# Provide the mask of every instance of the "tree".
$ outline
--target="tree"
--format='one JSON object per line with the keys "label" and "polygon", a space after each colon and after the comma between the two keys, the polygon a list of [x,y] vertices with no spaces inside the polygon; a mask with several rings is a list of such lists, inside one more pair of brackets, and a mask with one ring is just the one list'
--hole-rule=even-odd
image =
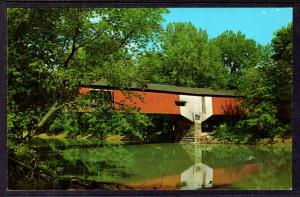
{"label": "tree", "polygon": [[119,66],[130,68],[133,64],[133,57],[138,56],[141,52],[146,50],[148,43],[155,40],[161,29],[161,14],[167,11],[164,9],[10,9],[8,13],[9,23],[8,33],[9,37],[9,96],[10,100],[9,107],[11,114],[12,125],[19,125],[13,119],[20,113],[29,113],[28,129],[33,133],[41,131],[57,111],[76,99],[80,85],[105,77],[110,81],[118,85]]}
{"label": "tree", "polygon": [[220,49],[222,62],[225,67],[230,71],[231,76],[228,83],[230,89],[234,89],[237,87],[236,80],[240,74],[242,69],[244,69],[258,66],[260,62],[260,47],[254,40],[246,38],[245,35],[240,32],[235,33],[230,30],[228,30],[212,40]]}
{"label": "tree", "polygon": [[259,66],[254,68],[248,68],[242,70],[238,85],[238,94],[244,97],[244,107],[249,111],[244,120],[240,121],[238,125],[239,129],[249,130],[258,137],[269,137],[273,138],[276,135],[280,135],[285,136],[289,134],[291,130],[291,114],[292,70],[292,58],[291,54],[292,48],[292,25],[287,26],[275,32],[275,36],[272,40],[272,51],[270,52],[270,46],[265,47],[265,52],[262,57],[263,60]]}
{"label": "tree", "polygon": [[292,32],[293,28],[291,23],[286,26],[287,27],[282,27],[282,28],[275,32],[275,36],[272,40],[272,46],[274,50],[274,54],[272,55],[272,59],[275,61],[282,61],[289,65],[292,65],[293,61],[293,36]]}
{"label": "tree", "polygon": [[290,24],[282,28],[276,32],[275,31],[275,36],[272,40],[272,45],[274,52],[272,58],[274,62],[273,67],[266,67],[265,71],[269,77],[267,79],[269,83],[273,84],[273,90],[275,97],[275,104],[278,109],[278,116],[280,120],[287,124],[291,124],[292,104],[291,106],[292,98],[292,91],[293,57],[293,42],[292,25]]}
{"label": "tree", "polygon": [[148,80],[155,83],[163,83],[171,85],[192,87],[213,88],[222,88],[226,87],[226,80],[227,70],[222,66],[220,54],[218,47],[213,43],[209,42],[207,32],[201,29],[197,30],[191,23],[182,23],[178,22],[169,24],[161,36],[161,50],[150,54],[146,54],[141,60],[140,62],[142,70],[142,75]]}
{"label": "tree", "polygon": [[[60,170],[59,166],[48,160],[40,160],[39,155],[31,145],[31,138],[38,133],[54,131],[58,129],[70,131],[79,135],[80,117],[77,112],[79,108],[88,106],[91,98],[77,95],[82,84],[86,84],[104,77],[117,86],[126,85],[128,81],[118,77],[125,73],[129,76],[134,75],[132,67],[135,59],[146,50],[149,42],[155,42],[157,35],[161,30],[162,15],[167,9],[125,9],[121,8],[111,9],[44,9],[40,8],[24,9],[8,9],[8,128],[9,188],[23,188],[22,184],[27,182],[34,187],[33,182],[39,177],[52,184],[54,183]],[[105,125],[98,116],[103,116],[104,112],[109,109],[115,127],[124,132],[136,131],[132,135],[139,136],[140,132],[136,128],[143,127],[148,123],[146,118],[135,109],[132,109],[133,115],[129,114],[129,109],[126,115],[114,110],[111,105],[107,109],[100,105],[89,120],[90,127],[95,126],[94,130],[89,132],[98,132],[94,135],[105,134]],[[124,70],[131,70],[130,74]]]}
{"label": "tree", "polygon": [[214,41],[219,47],[221,51],[222,61],[225,66],[229,69],[231,74],[237,74],[244,68],[255,67],[259,61],[259,53],[258,46],[254,40],[246,38],[245,35],[240,32],[235,33],[232,31],[226,31],[220,35],[216,38],[215,37]]}

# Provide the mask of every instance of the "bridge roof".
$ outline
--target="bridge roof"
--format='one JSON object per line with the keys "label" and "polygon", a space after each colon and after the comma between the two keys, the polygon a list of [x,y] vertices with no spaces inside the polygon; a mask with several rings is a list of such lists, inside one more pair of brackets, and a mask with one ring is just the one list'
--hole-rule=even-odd
{"label": "bridge roof", "polygon": [[[229,97],[236,97],[233,90],[215,90],[204,88],[198,88],[184,87],[167,85],[148,83],[139,83],[133,82],[129,88],[126,88],[135,91],[156,92],[158,92],[175,94],[194,95],[210,96]],[[117,87],[112,85],[105,80],[98,80],[100,81],[96,81],[88,86],[88,87],[98,89],[104,89],[102,88],[111,89],[121,89]]]}

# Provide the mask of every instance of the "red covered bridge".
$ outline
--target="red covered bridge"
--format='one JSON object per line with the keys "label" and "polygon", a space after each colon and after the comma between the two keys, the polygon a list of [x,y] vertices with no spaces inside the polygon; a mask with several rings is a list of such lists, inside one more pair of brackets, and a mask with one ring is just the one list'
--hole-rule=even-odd
{"label": "red covered bridge", "polygon": [[142,87],[134,82],[129,89],[133,96],[129,98],[120,90],[111,86],[105,81],[101,80],[85,87],[81,87],[80,92],[82,94],[86,94],[92,91],[105,90],[110,93],[116,107],[122,102],[128,105],[134,105],[141,110],[141,112],[149,114],[160,114],[177,115],[181,116],[195,124],[193,135],[201,132],[201,123],[203,122],[213,115],[233,115],[241,113],[238,107],[240,103],[239,99],[237,98],[232,90],[221,90],[215,91],[210,89],[182,87],[147,83]]}

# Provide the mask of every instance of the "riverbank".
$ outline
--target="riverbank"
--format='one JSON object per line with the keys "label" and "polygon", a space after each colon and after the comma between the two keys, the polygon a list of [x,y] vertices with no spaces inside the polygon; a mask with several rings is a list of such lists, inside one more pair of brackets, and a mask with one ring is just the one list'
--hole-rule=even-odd
{"label": "riverbank", "polygon": [[[39,135],[34,137],[35,139],[55,141],[59,143],[67,146],[76,145],[86,145],[90,144],[94,146],[96,144],[110,145],[133,144],[146,144],[146,142],[140,141],[135,141],[126,139],[124,136],[120,135],[108,135],[104,140],[100,140],[90,135],[85,135],[83,136],[79,135],[75,137],[71,138],[66,135],[68,134],[61,134],[53,135],[41,134]],[[194,144],[234,144],[265,145],[288,144],[292,144],[292,140],[291,136],[283,138],[284,137],[275,136],[273,139],[269,138],[260,139],[254,142],[230,142],[228,141],[215,138],[213,135],[207,132],[204,132],[199,135],[197,140]]]}
{"label": "riverbank", "polygon": [[251,142],[242,142],[242,143],[237,141],[235,142],[230,142],[228,141],[215,138],[212,134],[207,132],[204,132],[199,135],[196,143],[203,144],[249,144],[253,145],[253,144],[257,145],[261,145],[280,144],[292,144],[292,137],[290,136],[284,138],[279,136],[276,136],[272,139],[273,138],[256,139],[258,140]]}
{"label": "riverbank", "polygon": [[116,135],[114,136],[110,136],[107,138],[103,140],[101,140],[91,135],[79,135],[75,137],[69,137],[66,133],[58,134],[53,134],[49,135],[45,133],[33,137],[34,140],[42,140],[59,141],[64,144],[72,145],[73,144],[79,144],[77,145],[84,144],[97,144],[101,143],[114,144],[121,144],[126,143],[128,142],[121,140],[124,138],[121,136]]}

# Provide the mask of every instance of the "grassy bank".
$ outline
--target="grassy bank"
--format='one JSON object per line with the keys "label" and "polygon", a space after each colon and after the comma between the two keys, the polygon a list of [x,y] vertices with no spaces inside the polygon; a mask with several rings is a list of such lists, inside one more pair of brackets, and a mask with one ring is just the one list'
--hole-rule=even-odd
{"label": "grassy bank", "polygon": [[[48,144],[62,147],[79,146],[100,146],[109,145],[140,144],[149,143],[142,141],[135,141],[127,139],[121,135],[109,135],[103,140],[98,139],[98,138],[91,135],[79,135],[75,137],[69,137],[67,134],[63,133],[54,135],[56,134],[49,135],[45,134],[41,134],[34,137],[34,144],[37,146],[44,146],[46,141]],[[202,144],[239,144],[260,145],[283,144],[292,144],[292,140],[291,136],[284,137],[276,136],[273,139],[269,138],[257,139],[253,141],[242,141],[234,140],[236,141],[231,141],[227,139],[218,138],[209,133],[202,133],[197,142],[197,143]]]}
{"label": "grassy bank", "polygon": [[229,138],[230,137],[218,136],[219,135],[215,136],[213,134],[209,133],[203,133],[198,140],[198,143],[205,144],[243,144],[248,145],[246,144],[253,145],[261,145],[280,144],[292,144],[292,137],[290,136],[286,136],[284,137],[280,136],[276,136],[273,138],[254,138],[250,140],[246,139],[241,139],[244,137],[242,136],[232,136]]}

